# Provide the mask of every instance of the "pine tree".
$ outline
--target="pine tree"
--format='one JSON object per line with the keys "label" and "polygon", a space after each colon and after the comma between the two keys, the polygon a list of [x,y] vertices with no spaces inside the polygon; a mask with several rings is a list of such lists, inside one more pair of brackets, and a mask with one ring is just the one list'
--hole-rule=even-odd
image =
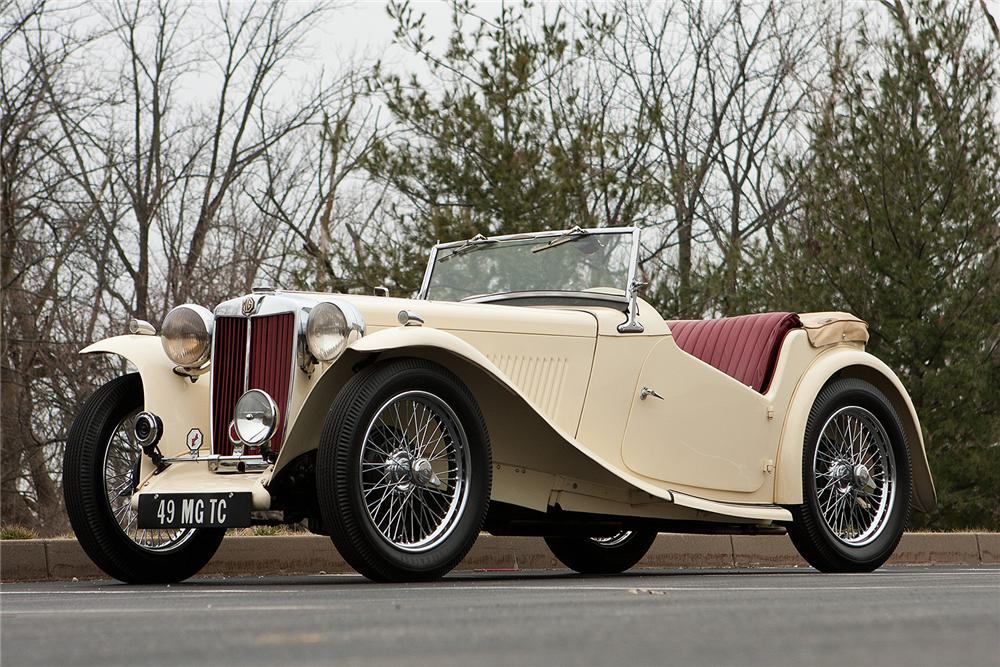
{"label": "pine tree", "polygon": [[802,171],[801,215],[777,244],[759,257],[757,291],[765,306],[810,310],[845,309],[870,322],[870,350],[898,372],[918,408],[941,506],[928,522],[941,527],[1000,526],[1000,128],[998,122],[999,49],[986,31],[982,15],[972,4],[956,6],[921,0],[909,12],[899,3],[889,4],[892,33],[877,38],[864,26],[857,44],[839,42],[832,50],[832,94],[818,121],[811,128],[809,159],[791,167]]}

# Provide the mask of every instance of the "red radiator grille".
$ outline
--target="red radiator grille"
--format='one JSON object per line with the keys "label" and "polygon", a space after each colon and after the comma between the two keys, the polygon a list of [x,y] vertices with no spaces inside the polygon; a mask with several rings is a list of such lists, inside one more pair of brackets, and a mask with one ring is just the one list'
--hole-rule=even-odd
{"label": "red radiator grille", "polygon": [[235,403],[244,391],[246,355],[247,322],[244,318],[220,317],[215,320],[215,344],[212,361],[212,441],[214,453],[227,455],[232,453],[232,445],[228,437],[228,428],[234,416]]}
{"label": "red radiator grille", "polygon": [[269,445],[274,452],[279,451],[282,443],[290,386],[293,343],[294,313],[283,314],[251,319],[251,342],[249,388],[261,389],[273,398],[279,409],[279,419],[275,433]]}
{"label": "red radiator grille", "polygon": [[234,416],[235,403],[246,389],[254,388],[263,390],[273,398],[279,409],[279,422],[270,446],[273,451],[278,451],[282,443],[291,377],[295,315],[288,313],[250,319],[250,340],[249,375],[246,368],[247,320],[243,318],[225,317],[217,318],[215,324],[215,346],[213,358],[212,387],[213,414],[212,425],[213,452],[222,455],[232,455],[232,445],[228,436],[229,426]]}

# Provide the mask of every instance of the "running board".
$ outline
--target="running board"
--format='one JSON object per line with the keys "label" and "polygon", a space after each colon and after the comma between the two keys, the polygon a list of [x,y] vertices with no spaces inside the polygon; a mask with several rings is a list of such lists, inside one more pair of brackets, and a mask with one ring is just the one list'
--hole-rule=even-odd
{"label": "running board", "polygon": [[780,522],[792,522],[792,515],[788,510],[782,507],[773,505],[756,505],[725,503],[709,500],[671,490],[672,502],[678,505],[702,511],[725,516]]}

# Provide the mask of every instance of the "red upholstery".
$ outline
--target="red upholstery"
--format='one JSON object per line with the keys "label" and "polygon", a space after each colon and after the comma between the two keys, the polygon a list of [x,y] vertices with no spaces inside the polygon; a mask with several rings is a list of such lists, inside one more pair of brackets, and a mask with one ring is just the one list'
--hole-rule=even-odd
{"label": "red upholstery", "polygon": [[775,367],[783,338],[788,332],[801,326],[798,314],[777,312],[741,316],[711,320],[689,320],[668,322],[675,342],[680,348],[761,393],[766,391]]}

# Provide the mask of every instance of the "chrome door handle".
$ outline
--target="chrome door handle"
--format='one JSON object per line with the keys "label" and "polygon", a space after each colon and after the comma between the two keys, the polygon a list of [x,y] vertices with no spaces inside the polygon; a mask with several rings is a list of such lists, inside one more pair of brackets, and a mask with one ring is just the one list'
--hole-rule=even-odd
{"label": "chrome door handle", "polygon": [[648,396],[652,396],[661,400],[664,400],[664,398],[654,390],[651,388],[646,386],[642,386],[640,393],[640,400],[645,400]]}

